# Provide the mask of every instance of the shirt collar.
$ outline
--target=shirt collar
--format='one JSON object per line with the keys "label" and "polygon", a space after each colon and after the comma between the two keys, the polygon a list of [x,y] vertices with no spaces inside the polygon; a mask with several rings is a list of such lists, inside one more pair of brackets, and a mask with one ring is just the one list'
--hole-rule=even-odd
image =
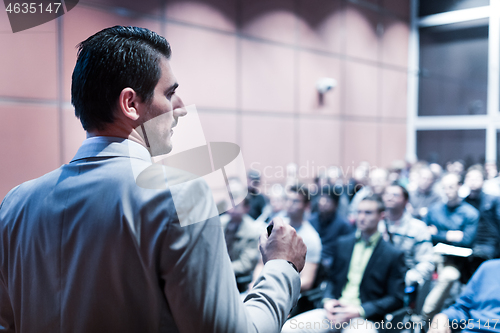
{"label": "shirt collar", "polygon": [[140,159],[151,163],[151,156],[147,148],[138,143],[128,139],[115,137],[99,136],[87,138],[83,143],[70,163],[86,158],[97,157],[127,157]]}
{"label": "shirt collar", "polygon": [[[370,246],[375,245],[378,241],[380,239],[381,235],[379,231],[377,231],[372,235],[370,236],[367,242],[365,242],[366,246]],[[355,233],[356,241],[358,242],[363,240],[361,237],[361,232],[360,230],[356,230],[356,235]]]}

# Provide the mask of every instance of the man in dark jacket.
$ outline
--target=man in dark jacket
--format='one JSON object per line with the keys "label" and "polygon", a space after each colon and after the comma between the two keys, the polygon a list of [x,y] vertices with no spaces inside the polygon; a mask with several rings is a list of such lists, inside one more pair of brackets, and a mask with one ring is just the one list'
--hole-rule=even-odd
{"label": "man in dark jacket", "polygon": [[334,186],[323,186],[317,200],[318,211],[310,216],[309,220],[310,224],[314,227],[320,236],[322,245],[321,263],[324,268],[328,268],[331,267],[335,246],[339,237],[353,233],[355,229],[348,221],[337,213],[337,210],[340,197]]}
{"label": "man in dark jacket", "polygon": [[284,326],[282,332],[329,332],[347,328],[368,331],[375,331],[377,326],[372,322],[382,320],[384,315],[402,307],[404,294],[404,277],[406,270],[403,252],[383,240],[377,229],[378,224],[384,214],[384,205],[378,197],[370,196],[359,202],[356,223],[357,233],[339,238],[335,247],[333,267],[329,275],[330,283],[323,301],[324,308],[306,312],[287,321]]}
{"label": "man in dark jacket", "polygon": [[480,165],[473,165],[468,170],[465,179],[465,184],[470,191],[468,196],[464,200],[479,211],[480,217],[477,228],[476,237],[473,247],[473,271],[480,265],[479,264],[486,260],[497,258],[500,253],[499,249],[500,243],[500,203],[498,197],[487,194],[482,191],[485,177],[484,168]]}

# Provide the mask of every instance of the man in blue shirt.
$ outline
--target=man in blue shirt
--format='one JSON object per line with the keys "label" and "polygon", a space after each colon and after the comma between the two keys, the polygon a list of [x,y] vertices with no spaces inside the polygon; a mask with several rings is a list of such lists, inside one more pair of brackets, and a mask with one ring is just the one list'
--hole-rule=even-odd
{"label": "man in blue shirt", "polygon": [[500,259],[485,261],[477,270],[468,283],[464,291],[456,302],[452,306],[435,316],[430,326],[428,333],[449,333],[453,330],[462,330],[462,332],[500,332],[500,300],[498,296],[500,289],[500,281],[498,277],[500,274]]}
{"label": "man in blue shirt", "polygon": [[[479,213],[474,207],[467,203],[462,201],[458,194],[460,186],[460,179],[458,175],[450,173],[443,177],[441,181],[447,201],[446,203],[437,203],[431,207],[426,217],[426,221],[434,244],[443,243],[460,247],[472,248],[475,237],[479,217]],[[462,258],[436,256],[439,276],[436,286],[432,289],[425,301],[423,308],[423,314],[428,318],[439,312],[450,293],[451,288],[456,280],[457,282],[461,275],[460,271],[466,263]]]}

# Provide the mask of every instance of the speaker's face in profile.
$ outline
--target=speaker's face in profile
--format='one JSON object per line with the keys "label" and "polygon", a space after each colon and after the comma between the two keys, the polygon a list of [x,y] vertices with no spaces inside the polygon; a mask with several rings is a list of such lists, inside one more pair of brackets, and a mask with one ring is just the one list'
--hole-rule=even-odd
{"label": "speaker's face in profile", "polygon": [[178,85],[169,63],[167,59],[163,57],[159,60],[161,71],[161,76],[154,90],[154,94],[152,100],[148,103],[140,103],[139,107],[141,108],[140,112],[142,119],[142,124],[137,129],[138,133],[142,136],[152,156],[156,156],[169,153],[172,149],[172,145],[171,138],[173,134],[173,129],[177,124],[178,118],[187,114],[183,102],[176,93]]}

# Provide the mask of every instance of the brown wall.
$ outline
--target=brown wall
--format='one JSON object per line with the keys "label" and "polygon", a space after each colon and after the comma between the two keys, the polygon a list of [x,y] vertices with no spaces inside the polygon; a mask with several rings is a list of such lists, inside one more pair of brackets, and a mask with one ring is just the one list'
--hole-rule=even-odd
{"label": "brown wall", "polygon": [[[0,155],[0,199],[13,186],[46,173],[71,159],[85,135],[74,115],[70,100],[71,73],[76,59],[76,44],[103,28],[118,24],[142,26],[158,32],[168,39],[173,48],[172,66],[180,85],[178,92],[186,104],[196,104],[207,140],[237,142],[241,147],[247,167],[268,168],[268,174],[275,174],[290,161],[308,167],[307,176],[312,177],[318,166],[339,165],[346,172],[363,160],[385,168],[393,159],[404,159],[406,140],[406,96],[409,0],[207,0],[199,1],[149,0],[143,1],[103,0],[99,1],[80,1],[76,8],[55,21],[15,34],[11,31],[5,11],[0,11],[0,79]],[[319,105],[315,84],[319,77],[334,77],[339,86],[326,94],[323,105]]]}

